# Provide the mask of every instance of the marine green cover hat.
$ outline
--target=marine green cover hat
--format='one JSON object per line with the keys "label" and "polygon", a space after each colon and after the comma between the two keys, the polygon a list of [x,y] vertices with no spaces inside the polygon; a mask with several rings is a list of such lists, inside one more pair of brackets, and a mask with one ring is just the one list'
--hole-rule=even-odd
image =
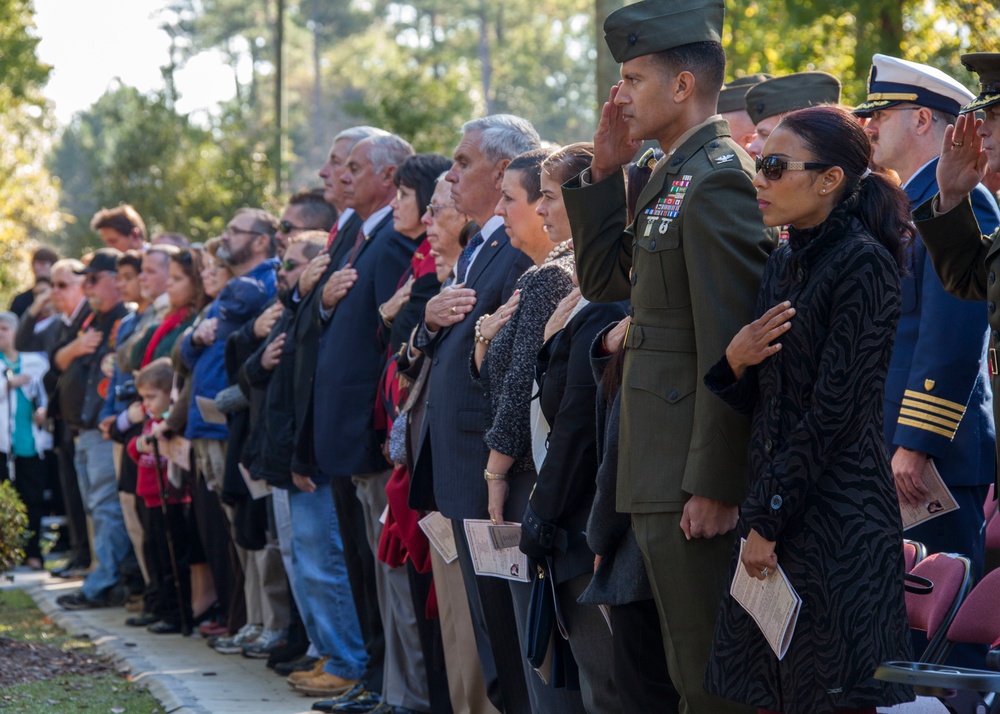
{"label": "marine green cover hat", "polygon": [[978,73],[980,82],[980,93],[973,101],[963,107],[960,113],[964,114],[988,107],[1000,101],[1000,53],[981,53],[962,54],[960,59],[968,70]]}
{"label": "marine green cover hat", "polygon": [[697,42],[708,41],[721,42],[724,13],[724,0],[644,0],[637,3],[626,6],[610,14],[604,22],[605,39],[616,62],[623,63],[634,58]]}
{"label": "marine green cover hat", "polygon": [[810,106],[839,103],[841,94],[841,83],[837,78],[825,72],[811,71],[778,77],[766,80],[752,87],[745,96],[747,111],[755,124],[769,117],[785,113]]}
{"label": "marine green cover hat", "polygon": [[763,81],[773,77],[773,75],[765,73],[756,73],[739,77],[724,86],[720,92],[717,109],[719,114],[746,109],[745,97],[750,88]]}

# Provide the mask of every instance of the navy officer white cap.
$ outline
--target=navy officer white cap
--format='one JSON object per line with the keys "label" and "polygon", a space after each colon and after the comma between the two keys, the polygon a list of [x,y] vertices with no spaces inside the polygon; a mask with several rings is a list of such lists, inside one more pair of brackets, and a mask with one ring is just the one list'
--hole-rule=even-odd
{"label": "navy officer white cap", "polygon": [[923,64],[881,54],[875,54],[868,81],[867,100],[853,110],[856,115],[866,117],[878,110],[904,103],[908,103],[923,106],[957,116],[962,106],[970,102],[976,96],[959,82],[939,69]]}

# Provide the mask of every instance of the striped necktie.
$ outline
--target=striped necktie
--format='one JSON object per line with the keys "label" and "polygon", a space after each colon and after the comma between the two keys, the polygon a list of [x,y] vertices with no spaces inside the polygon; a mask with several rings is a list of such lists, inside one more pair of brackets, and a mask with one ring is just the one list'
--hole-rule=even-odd
{"label": "striped necktie", "polygon": [[462,251],[457,262],[455,274],[455,283],[463,283],[467,276],[466,274],[475,251],[485,240],[481,232],[478,232]]}

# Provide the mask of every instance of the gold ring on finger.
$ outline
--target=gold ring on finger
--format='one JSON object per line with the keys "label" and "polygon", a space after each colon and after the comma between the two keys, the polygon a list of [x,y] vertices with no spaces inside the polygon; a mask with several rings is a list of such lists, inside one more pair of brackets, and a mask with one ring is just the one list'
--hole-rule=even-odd
{"label": "gold ring on finger", "polygon": [[953,147],[962,147],[964,144],[964,142],[955,142],[953,141],[952,143]]}
{"label": "gold ring on finger", "polygon": [[452,315],[456,315],[457,313],[456,307],[454,306],[453,305],[450,309],[450,311]]}

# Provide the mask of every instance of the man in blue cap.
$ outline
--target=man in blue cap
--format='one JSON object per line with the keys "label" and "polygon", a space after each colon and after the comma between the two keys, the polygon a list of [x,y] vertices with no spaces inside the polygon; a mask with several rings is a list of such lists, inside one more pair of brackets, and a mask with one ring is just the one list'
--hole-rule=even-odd
{"label": "man in blue cap", "polygon": [[[928,259],[924,243],[918,237],[907,253],[907,274],[901,277],[902,310],[886,383],[885,434],[900,502],[923,507],[930,497],[923,475],[931,461],[961,508],[906,530],[907,537],[924,543],[930,553],[953,552],[969,556],[979,577],[983,571],[985,524],[982,506],[994,477],[995,433],[987,362],[988,330],[986,307],[979,301],[963,301],[947,293]],[[869,118],[866,130],[873,142],[875,163],[896,172],[913,207],[934,196],[938,188],[935,176],[946,126],[953,124],[962,106],[975,96],[954,79],[936,68],[876,53],[870,73],[866,100],[853,111],[858,116]],[[981,229],[992,232],[1000,223],[1000,210],[987,189],[980,184],[971,191],[972,207]],[[949,660],[954,665],[981,666],[983,653],[956,648]],[[928,645],[923,633],[915,634],[914,650],[917,654]]]}
{"label": "man in blue cap", "polygon": [[[907,536],[924,543],[930,552],[954,552],[969,555],[981,576],[984,556],[984,520],[981,506],[993,479],[995,434],[986,355],[988,336],[987,314],[982,302],[965,302],[947,294],[926,256],[926,248],[918,237],[908,255],[908,275],[902,278],[903,305],[886,386],[885,432],[892,455],[893,471],[901,503],[924,506],[929,493],[921,475],[931,459],[961,508],[908,530]],[[875,163],[896,172],[914,207],[937,193],[936,171],[945,129],[975,96],[953,78],[932,67],[876,53],[873,59],[866,100],[854,110],[856,115],[870,118],[866,130],[873,142]],[[971,192],[972,207],[981,229],[991,233],[1000,223],[1000,209],[986,188],[978,184]]]}
{"label": "man in blue cap", "polygon": [[[710,694],[702,687],[719,605],[727,586],[739,505],[747,493],[749,420],[731,410],[704,386],[702,377],[723,354],[732,336],[752,318],[763,267],[774,238],[763,226],[752,182],[755,164],[731,136],[729,124],[716,113],[726,65],[721,37],[724,8],[722,0],[646,0],[613,12],[604,23],[606,41],[621,67],[622,81],[612,88],[595,137],[592,167],[563,185],[563,193],[575,240],[579,282],[585,298],[606,302],[631,299],[634,314],[624,342],[617,508],[630,514],[658,607],[670,676],[681,697],[680,711],[686,714],[747,712],[751,709]],[[666,155],[655,168],[637,202],[635,222],[628,225],[622,165],[629,163],[645,139],[655,139]]]}

